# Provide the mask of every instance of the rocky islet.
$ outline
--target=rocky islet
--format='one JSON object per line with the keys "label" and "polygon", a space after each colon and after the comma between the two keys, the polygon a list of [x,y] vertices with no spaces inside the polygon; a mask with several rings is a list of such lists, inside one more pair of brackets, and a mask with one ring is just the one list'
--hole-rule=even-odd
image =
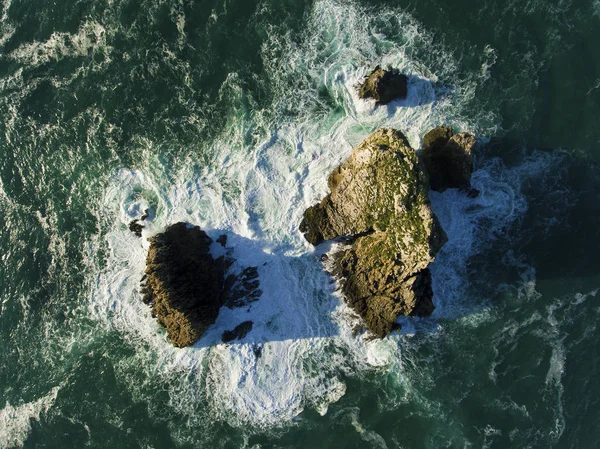
{"label": "rocky islet", "polygon": [[[450,127],[442,126],[433,129],[424,136],[422,150],[419,157],[401,132],[393,129],[381,129],[373,133],[354,149],[348,160],[335,169],[328,178],[329,193],[321,202],[304,211],[300,230],[311,244],[317,245],[324,241],[342,237],[347,244],[345,249],[333,255],[334,274],[338,279],[347,302],[362,318],[365,326],[374,336],[383,337],[399,327],[396,323],[398,316],[428,316],[434,311],[430,265],[447,238],[430,206],[427,189],[443,192],[449,187],[469,191],[473,163],[472,154],[477,139],[466,133],[454,134]],[[153,315],[166,330],[169,339],[177,348],[191,345],[214,323],[222,306],[242,308],[261,296],[257,267],[247,267],[239,275],[225,274],[233,259],[223,256],[215,258],[210,254],[211,238],[199,227],[177,222],[150,239],[143,285],[144,302],[151,305]],[[394,69],[383,70],[378,66],[360,87],[360,98],[374,98],[380,104],[406,96],[406,77]],[[221,336],[224,343],[243,338],[252,328],[253,322],[245,321]],[[141,219],[132,221],[128,227],[139,237],[150,212],[145,211]],[[225,247],[227,239],[224,234],[216,241]]]}
{"label": "rocky islet", "polygon": [[[211,253],[212,239],[199,227],[180,222],[168,227],[162,232],[149,239],[150,245],[147,256],[145,273],[142,284],[143,301],[152,307],[152,314],[166,330],[168,339],[177,347],[189,346],[198,340],[215,321],[222,306],[233,308],[246,306],[259,298],[262,293],[259,287],[257,267],[246,267],[239,273],[229,272],[234,260],[226,254],[215,258]],[[235,338],[241,338],[251,329],[246,322],[234,329],[231,340]],[[225,247],[226,237],[222,236],[216,241]],[[231,334],[225,333],[225,338]]]}
{"label": "rocky islet", "polygon": [[383,337],[397,327],[395,323],[399,315],[427,316],[434,310],[429,265],[446,240],[446,236],[430,206],[427,190],[427,178],[414,151],[402,133],[392,129],[380,129],[368,137],[354,149],[348,160],[333,171],[328,178],[330,193],[319,203],[306,210],[300,228],[309,242],[315,244],[338,237],[350,237],[352,242],[350,247],[335,255],[335,271],[341,282],[341,287],[349,305],[362,317],[367,328],[375,335]]}
{"label": "rocky islet", "polygon": [[423,148],[421,154],[422,161],[429,178],[430,188],[435,191],[442,192],[449,188],[457,188],[468,191],[471,187],[470,181],[473,168],[473,158],[472,151],[476,144],[475,137],[467,133],[454,134],[452,128],[444,125],[433,129],[426,134],[423,139]]}

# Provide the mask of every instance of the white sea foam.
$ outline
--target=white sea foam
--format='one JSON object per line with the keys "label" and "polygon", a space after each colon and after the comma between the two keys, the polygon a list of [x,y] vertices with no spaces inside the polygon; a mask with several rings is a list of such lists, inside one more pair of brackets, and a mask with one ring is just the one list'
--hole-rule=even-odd
{"label": "white sea foam", "polygon": [[0,19],[0,48],[2,48],[7,41],[12,37],[15,32],[15,28],[13,24],[10,23],[8,16],[8,11],[11,5],[12,0],[4,0],[2,3],[2,9],[3,11],[2,16]]}
{"label": "white sea foam", "polygon": [[29,66],[36,66],[61,59],[66,56],[83,56],[87,55],[92,51],[97,48],[106,46],[106,30],[102,25],[96,22],[85,22],[80,28],[76,34],[72,34],[64,32],[56,32],[51,35],[49,39],[43,42],[35,41],[31,43],[21,45],[10,53],[9,57],[14,60]]}
{"label": "white sea foam", "polygon": [[[377,23],[398,23],[394,40],[385,35],[370,13],[349,2],[318,1],[314,4],[305,38],[297,45],[289,36],[267,42],[263,49],[264,63],[278,92],[272,110],[282,113],[293,111],[294,120],[270,119],[259,111],[248,117],[232,117],[226,134],[204,150],[211,163],[196,171],[192,159],[174,171],[146,152],[138,170],[123,169],[112,177],[100,207],[104,239],[96,245],[109,245],[105,266],[97,266],[98,275],[92,290],[91,312],[99,321],[123,334],[146,353],[147,370],[169,377],[181,373],[179,390],[187,393],[182,396],[172,389],[171,404],[183,413],[195,414],[194,397],[206,397],[212,415],[236,425],[274,426],[290,420],[308,406],[322,413],[346,392],[342,374],[356,375],[375,368],[402,371],[402,358],[395,337],[370,342],[352,335],[353,314],[333,290],[312,248],[297,231],[303,210],[327,193],[326,175],[349,155],[351,148],[377,127],[387,126],[401,129],[416,149],[423,134],[431,127],[448,121],[465,130],[472,129],[446,95],[439,99],[433,85],[437,76],[408,55],[407,48],[425,41],[437,55],[448,59],[445,70],[452,71],[451,60],[408,15],[391,10],[383,12]],[[195,346],[178,351],[170,345],[136,291],[143,272],[147,237],[180,220],[200,225],[214,238],[225,232],[239,268],[257,265],[263,294],[260,300],[240,310],[223,308],[215,324]],[[452,316],[452,303],[460,299],[466,260],[478,251],[477,218],[486,216],[496,224],[484,235],[491,238],[527,210],[518,186],[524,169],[509,170],[496,161],[474,172],[473,183],[482,193],[475,201],[453,191],[432,195],[433,206],[450,238],[433,269],[438,316]],[[358,99],[354,87],[374,64],[393,65],[411,75],[408,98],[383,108]],[[241,342],[220,344],[220,334],[245,320],[253,320],[254,328]],[[127,223],[150,207],[154,214],[140,241],[127,228]],[[242,95],[243,90],[232,73],[222,88],[224,96]],[[319,106],[318,89],[322,87],[340,108]],[[287,49],[283,56],[273,57],[274,49]],[[410,333],[415,321],[402,322]],[[245,143],[250,133],[254,143]]]}
{"label": "white sea foam", "polygon": [[47,412],[53,406],[60,388],[54,388],[46,395],[37,400],[17,406],[13,406],[7,402],[2,410],[0,410],[0,447],[7,449],[11,448],[22,447],[31,430],[32,420],[39,421],[41,415]]}

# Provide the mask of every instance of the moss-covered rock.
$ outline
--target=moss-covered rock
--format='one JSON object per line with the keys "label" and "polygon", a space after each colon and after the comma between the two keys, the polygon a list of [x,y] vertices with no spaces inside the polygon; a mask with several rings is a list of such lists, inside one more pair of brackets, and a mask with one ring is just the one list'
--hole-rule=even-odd
{"label": "moss-covered rock", "polygon": [[381,105],[386,104],[396,99],[405,99],[407,96],[407,87],[408,79],[406,75],[402,74],[396,69],[389,68],[385,70],[378,65],[373,71],[364,81],[359,88],[359,97],[363,99],[372,98],[376,100],[376,104]]}
{"label": "moss-covered rock", "polygon": [[368,329],[381,338],[395,328],[395,321],[399,315],[429,315],[433,311],[431,277],[428,267],[446,240],[445,234],[431,209],[427,195],[427,181],[415,153],[401,132],[389,129],[380,129],[363,141],[352,153],[349,159],[331,173],[327,182],[331,191],[322,201],[305,212],[300,228],[309,242],[315,244],[340,236],[350,236],[354,238],[351,248],[336,256],[336,269],[342,280],[342,289],[349,303],[363,318]]}
{"label": "moss-covered rock", "polygon": [[472,150],[476,143],[475,137],[466,133],[454,135],[451,127],[437,127],[428,132],[423,138],[423,149],[421,153],[423,164],[428,175],[431,189],[442,192],[449,188],[459,188],[465,190],[470,188],[470,182],[473,166]]}
{"label": "moss-covered rock", "polygon": [[152,312],[162,326],[166,328],[169,340],[177,347],[183,347],[194,343],[216,319],[224,300],[223,293],[225,262],[223,257],[214,259],[208,251],[213,240],[197,226],[190,226],[180,222],[170,226],[163,232],[149,239],[150,245],[146,261],[144,301],[152,306]]}

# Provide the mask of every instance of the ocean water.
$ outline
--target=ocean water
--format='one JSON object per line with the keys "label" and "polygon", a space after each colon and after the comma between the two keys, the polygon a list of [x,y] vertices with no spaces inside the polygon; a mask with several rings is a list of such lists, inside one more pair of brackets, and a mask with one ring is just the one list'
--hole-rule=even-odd
{"label": "ocean water", "polygon": [[[599,0],[425,1],[358,0],[64,1],[1,0],[0,15],[0,448],[595,448],[600,444],[600,363],[598,323],[600,292],[600,89],[600,4]],[[442,123],[479,136],[472,184],[482,193],[473,200],[453,190],[429,195],[449,239],[432,266],[436,310],[430,319],[401,319],[402,331],[383,340],[369,340],[351,333],[356,321],[318,259],[329,247],[312,248],[297,230],[303,211],[327,193],[326,175],[348,156],[353,146],[379,127],[397,127],[417,149],[424,133]],[[148,245],[145,239],[180,219],[199,225],[215,238],[225,232],[237,262],[233,269],[258,266],[263,295],[246,309],[223,309],[214,325],[192,348],[173,349],[137,292]],[[357,98],[355,85],[377,64],[397,67],[409,75],[409,98],[381,108]],[[256,324],[244,340],[221,344],[220,333],[250,319]],[[126,226],[150,207],[153,214],[140,240]]]}

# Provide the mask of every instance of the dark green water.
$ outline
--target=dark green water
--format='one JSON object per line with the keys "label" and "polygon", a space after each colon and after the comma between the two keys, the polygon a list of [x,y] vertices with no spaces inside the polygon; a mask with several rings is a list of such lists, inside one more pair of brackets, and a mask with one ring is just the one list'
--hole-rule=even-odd
{"label": "dark green water", "polygon": [[[600,276],[600,130],[597,125],[600,114],[600,1],[503,1],[274,1],[42,1],[2,0],[0,12],[0,447],[5,448],[242,448],[595,448],[600,440],[598,325]],[[370,132],[385,125],[401,129],[416,148],[427,129],[445,123],[476,134],[485,145],[478,151],[473,182],[482,195],[470,200],[456,192],[432,193],[432,204],[450,238],[432,268],[437,310],[429,320],[402,320],[404,332],[376,342],[352,336],[352,318],[297,228],[303,210],[326,193],[326,175]],[[214,236],[226,232],[241,264],[258,265],[264,296],[248,310],[223,310],[213,328],[192,349],[174,350],[139,299],[137,285],[143,271],[145,247],[126,227],[148,207],[154,211],[148,235],[179,219],[199,224]],[[357,99],[353,86],[376,64],[393,65],[411,75],[408,100],[378,109]],[[230,345],[218,344],[220,333],[249,318],[257,324],[243,341]]]}

